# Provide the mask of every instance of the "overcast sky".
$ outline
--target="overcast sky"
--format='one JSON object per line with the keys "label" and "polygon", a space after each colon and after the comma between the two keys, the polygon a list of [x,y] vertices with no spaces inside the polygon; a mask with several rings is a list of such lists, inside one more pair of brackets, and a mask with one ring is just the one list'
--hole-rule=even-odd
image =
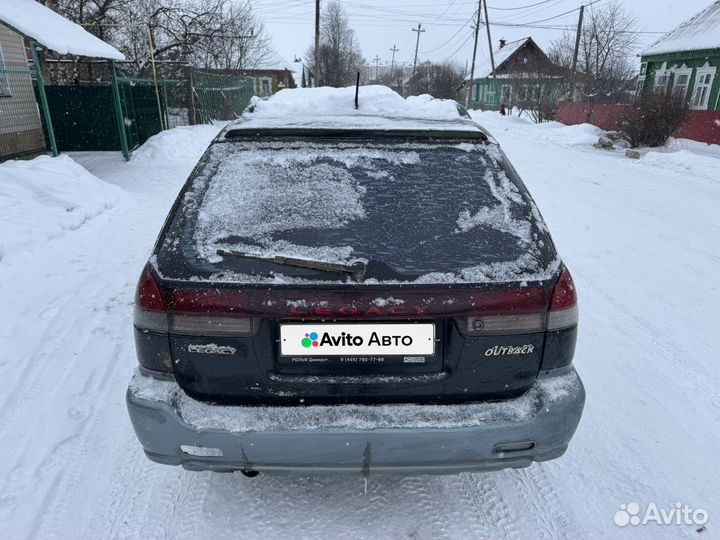
{"label": "overcast sky", "polygon": [[[347,12],[365,58],[368,62],[379,56],[381,65],[390,63],[393,45],[399,47],[395,62],[412,64],[417,33],[411,31],[419,22],[426,31],[420,37],[419,58],[423,60],[440,60],[451,59],[462,65],[471,60],[473,43],[470,22],[477,7],[477,0],[339,0]],[[510,41],[531,35],[543,49],[554,39],[562,35],[562,28],[576,28],[580,0],[488,0],[493,46],[502,38]],[[302,57],[313,40],[315,0],[254,0],[256,11],[263,19],[277,52],[291,63],[295,57]],[[712,0],[624,0],[625,7],[638,18],[641,30],[648,32],[666,32],[711,4]],[[638,51],[658,38],[661,34],[645,33],[638,36]],[[478,57],[481,62],[488,54],[487,39],[484,28],[478,48]],[[533,28],[495,25],[491,23],[512,24],[533,23],[550,28]],[[611,0],[600,0],[585,10],[595,9]],[[329,0],[320,0],[322,5]]]}

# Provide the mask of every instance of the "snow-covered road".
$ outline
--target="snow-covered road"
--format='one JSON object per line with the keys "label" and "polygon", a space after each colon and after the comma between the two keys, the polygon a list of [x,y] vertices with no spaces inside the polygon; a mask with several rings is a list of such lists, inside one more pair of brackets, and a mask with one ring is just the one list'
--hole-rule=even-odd
{"label": "snow-covered road", "polygon": [[[720,447],[720,332],[719,252],[720,158],[687,151],[649,154],[639,161],[589,147],[593,131],[586,126],[535,125],[487,113],[476,116],[499,139],[541,208],[563,257],[573,272],[581,300],[581,327],[576,362],[589,394],[585,414],[568,453],[561,459],[522,470],[443,477],[371,477],[366,491],[362,477],[260,477],[250,480],[238,474],[193,473],[153,464],[143,456],[125,412],[124,391],[136,361],[130,328],[134,283],[173,199],[213,131],[207,127],[172,130],[153,142],[127,165],[114,153],[76,154],[72,158],[103,181],[101,195],[85,189],[76,193],[84,217],[50,230],[29,214],[23,244],[0,240],[0,537],[151,538],[378,538],[718,537],[720,514],[718,451]],[[669,510],[678,502],[706,510],[711,518],[702,535],[688,525],[617,527],[612,518],[621,505],[633,502]],[[0,165],[0,205],[4,195],[2,179],[11,169]],[[35,213],[50,205],[43,194]]]}

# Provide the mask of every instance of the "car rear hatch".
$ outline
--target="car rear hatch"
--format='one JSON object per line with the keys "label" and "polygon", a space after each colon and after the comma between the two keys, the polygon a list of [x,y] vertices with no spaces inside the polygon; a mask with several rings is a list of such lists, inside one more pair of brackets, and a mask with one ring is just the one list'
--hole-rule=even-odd
{"label": "car rear hatch", "polygon": [[[213,145],[180,196],[140,283],[138,332],[151,357],[150,337],[167,340],[171,364],[179,384],[193,398],[227,403],[442,402],[500,398],[521,393],[533,383],[541,367],[548,328],[548,314],[561,268],[547,231],[532,200],[496,145],[481,138],[372,139],[356,136],[347,138],[291,140],[263,136]],[[155,309],[164,312],[164,327],[154,329],[141,322]],[[341,271],[353,265],[363,267],[362,276]],[[159,300],[143,304],[142,296]]]}

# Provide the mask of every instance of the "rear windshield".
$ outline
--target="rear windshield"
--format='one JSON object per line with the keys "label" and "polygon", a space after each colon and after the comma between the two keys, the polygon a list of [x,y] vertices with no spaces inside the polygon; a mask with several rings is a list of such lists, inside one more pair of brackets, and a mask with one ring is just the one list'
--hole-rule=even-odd
{"label": "rear windshield", "polygon": [[161,253],[172,265],[185,264],[193,275],[244,282],[321,281],[349,281],[346,275],[219,254],[225,251],[242,252],[257,257],[287,257],[342,264],[369,263],[365,283],[408,281],[421,283],[475,282],[548,279],[558,266],[538,210],[518,180],[512,181],[497,145],[489,142],[386,142],[348,141],[344,142],[259,140],[218,143],[211,147],[199,172],[188,187],[162,245]]}

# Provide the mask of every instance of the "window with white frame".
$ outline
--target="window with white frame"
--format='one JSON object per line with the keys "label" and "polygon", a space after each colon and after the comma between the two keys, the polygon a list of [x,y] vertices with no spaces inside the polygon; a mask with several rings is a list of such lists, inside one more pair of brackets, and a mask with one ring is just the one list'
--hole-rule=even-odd
{"label": "window with white frame", "polygon": [[510,85],[503,85],[502,88],[502,101],[506,104],[507,104],[511,103],[512,99],[512,86]]}
{"label": "window with white frame", "polygon": [[262,78],[261,81],[261,94],[264,95],[269,95],[271,92],[271,79],[267,78]]}
{"label": "window with white frame", "polygon": [[7,72],[5,71],[8,67],[5,62],[1,44],[0,46],[0,97],[12,97],[9,79]]}
{"label": "window with white frame", "polygon": [[647,71],[647,62],[641,63],[640,71],[637,82],[636,90],[636,94],[641,93],[644,87]]}
{"label": "window with white frame", "polygon": [[667,90],[670,79],[671,71],[663,70],[665,71],[658,71],[655,73],[654,90],[655,93],[662,93]]}
{"label": "window with white frame", "polygon": [[478,83],[476,84],[475,85],[475,101],[479,102],[483,101],[484,95],[484,91],[485,85],[482,85]]}
{"label": "window with white frame", "polygon": [[713,82],[716,71],[716,67],[709,67],[707,63],[705,66],[696,70],[695,85],[691,102],[691,108],[696,109],[703,110],[707,109]]}
{"label": "window with white frame", "polygon": [[684,97],[687,96],[688,88],[692,72],[692,68],[684,67],[673,70],[673,93],[680,95]]}
{"label": "window with white frame", "polygon": [[636,94],[640,94],[642,91],[644,87],[645,83],[645,78],[646,77],[642,76],[638,78],[636,90]]}

